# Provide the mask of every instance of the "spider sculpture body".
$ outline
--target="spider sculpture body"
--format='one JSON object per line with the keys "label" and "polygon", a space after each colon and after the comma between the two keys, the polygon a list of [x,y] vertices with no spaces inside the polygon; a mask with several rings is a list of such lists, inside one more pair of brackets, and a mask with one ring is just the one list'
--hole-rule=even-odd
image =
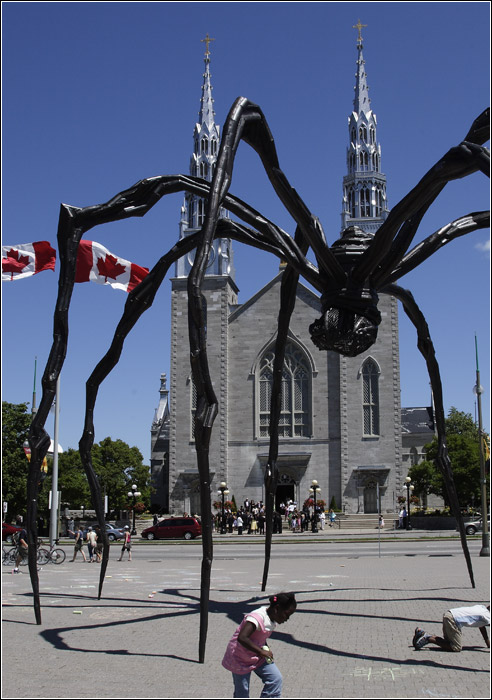
{"label": "spider sculpture body", "polygon": [[[330,248],[318,220],[311,214],[280,169],[273,138],[261,109],[244,98],[238,98],[232,107],[224,127],[217,163],[212,182],[186,176],[162,176],[140,181],[103,204],[83,208],[61,205],[57,240],[60,262],[59,291],[55,309],[53,345],[42,380],[43,395],[30,429],[31,464],[28,485],[28,543],[35,542],[39,468],[50,443],[44,426],[56,392],[56,383],[65,359],[68,336],[68,309],[73,288],[78,244],[85,232],[97,225],[144,214],[167,194],[183,190],[202,196],[206,201],[205,223],[200,231],[177,242],[156,264],[142,283],[130,293],[110,348],[95,368],[86,385],[86,410],[84,430],[79,445],[104,540],[99,589],[100,598],[109,554],[100,487],[92,467],[91,453],[94,437],[93,413],[99,386],[119,360],[125,338],[145,310],[149,308],[170,266],[180,257],[196,249],[194,263],[188,278],[189,335],[192,376],[197,392],[195,439],[200,484],[203,552],[200,615],[199,662],[204,662],[207,631],[210,578],[213,556],[212,537],[211,482],[207,450],[218,405],[209,373],[201,288],[213,240],[227,237],[272,253],[287,263],[282,279],[279,319],[275,353],[270,421],[270,449],[265,475],[266,529],[262,591],[266,588],[272,539],[274,499],[278,475],[277,467],[282,370],[290,318],[294,307],[298,279],[302,275],[321,295],[323,315],[309,328],[316,347],[355,357],[375,343],[380,316],[377,306],[379,294],[389,294],[399,299],[416,329],[419,349],[426,361],[432,387],[439,446],[438,466],[443,473],[453,512],[459,523],[460,535],[472,586],[473,573],[446,445],[443,399],[439,370],[427,323],[410,292],[399,287],[395,282],[453,239],[489,225],[489,212],[470,213],[444,226],[409,250],[423,216],[446,183],[478,171],[489,174],[489,151],[482,146],[488,138],[489,110],[477,118],[462,143],[450,149],[394,209],[373,237],[356,228],[349,229]],[[278,196],[297,224],[294,238],[239,199],[228,193],[236,151],[241,139],[254,147]],[[29,563],[37,624],[41,622],[35,547],[29,547]],[[242,222],[219,218],[222,206]],[[316,265],[306,258],[309,248],[315,255]]]}

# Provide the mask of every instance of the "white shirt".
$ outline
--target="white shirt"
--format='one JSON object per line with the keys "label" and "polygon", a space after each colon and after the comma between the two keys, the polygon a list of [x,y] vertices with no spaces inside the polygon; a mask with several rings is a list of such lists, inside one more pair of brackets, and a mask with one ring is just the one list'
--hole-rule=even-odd
{"label": "white shirt", "polygon": [[[267,631],[273,631],[276,627],[276,622],[272,621],[267,612],[267,606],[263,606],[253,611],[257,615],[261,616],[264,626]],[[254,618],[247,615],[246,620],[253,623],[257,629],[259,626],[258,621]]]}
{"label": "white shirt", "polygon": [[490,612],[484,605],[474,605],[476,606],[463,607],[451,609],[450,611],[459,627],[467,626],[470,627],[481,627],[490,625]]}

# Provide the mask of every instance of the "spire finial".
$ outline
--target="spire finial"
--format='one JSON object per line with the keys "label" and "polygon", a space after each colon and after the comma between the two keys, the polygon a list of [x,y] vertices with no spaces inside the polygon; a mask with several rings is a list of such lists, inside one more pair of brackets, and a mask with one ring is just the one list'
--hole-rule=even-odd
{"label": "spire finial", "polygon": [[362,41],[361,30],[363,27],[367,27],[367,25],[361,23],[360,19],[358,19],[358,23],[355,25],[353,25],[353,28],[356,28],[358,31],[358,40],[357,38],[358,44],[362,44]]}
{"label": "spire finial", "polygon": [[215,38],[210,38],[207,31],[207,34],[205,38],[200,40],[206,43],[205,58],[209,59],[210,53],[209,48],[209,44],[211,41],[215,41]]}

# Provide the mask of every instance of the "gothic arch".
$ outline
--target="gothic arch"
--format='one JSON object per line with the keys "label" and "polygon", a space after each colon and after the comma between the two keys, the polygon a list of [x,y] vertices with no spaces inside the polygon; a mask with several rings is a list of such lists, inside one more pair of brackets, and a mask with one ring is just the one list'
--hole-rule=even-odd
{"label": "gothic arch", "polygon": [[380,437],[380,409],[379,386],[379,380],[381,373],[380,365],[371,355],[364,360],[359,369],[358,375],[362,380],[361,394],[362,416],[362,429],[364,437]]}
{"label": "gothic arch", "polygon": [[[312,356],[301,342],[289,332],[285,352],[283,376],[281,421],[279,427],[280,438],[310,438],[313,433],[312,381],[317,374]],[[271,389],[273,378],[273,364],[275,349],[275,334],[258,354],[251,372],[254,377],[255,384],[254,399],[255,435],[256,439],[268,438],[271,394]]]}

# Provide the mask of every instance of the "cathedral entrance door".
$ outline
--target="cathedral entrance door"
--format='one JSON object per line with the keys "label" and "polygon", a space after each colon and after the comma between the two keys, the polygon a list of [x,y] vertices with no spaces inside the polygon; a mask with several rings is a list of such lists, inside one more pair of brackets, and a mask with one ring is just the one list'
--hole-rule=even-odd
{"label": "cathedral entrance door", "polygon": [[277,487],[275,501],[275,508],[278,512],[280,503],[286,504],[288,500],[295,500],[295,484],[279,484]]}
{"label": "cathedral entrance door", "polygon": [[377,513],[379,512],[377,500],[377,488],[375,482],[370,482],[364,489],[364,513]]}

